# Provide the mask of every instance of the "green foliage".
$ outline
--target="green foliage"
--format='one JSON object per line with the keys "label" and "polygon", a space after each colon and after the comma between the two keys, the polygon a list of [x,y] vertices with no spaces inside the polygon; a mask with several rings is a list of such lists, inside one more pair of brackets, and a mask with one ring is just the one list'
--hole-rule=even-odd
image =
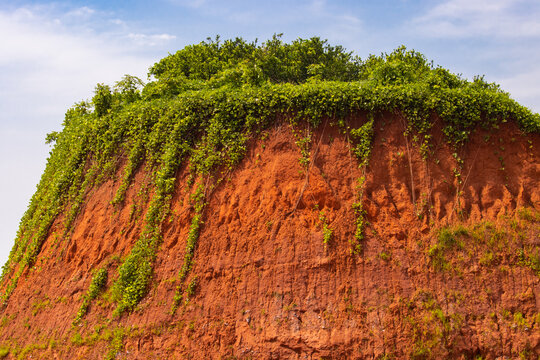
{"label": "green foliage", "polygon": [[379,253],[378,256],[381,260],[386,261],[386,262],[391,260],[392,256],[393,255],[389,252],[387,251],[383,251]]}
{"label": "green foliage", "polygon": [[358,60],[340,46],[330,46],[326,41],[316,37],[309,39],[298,39],[289,44],[283,43],[280,35],[275,35],[272,39],[265,42],[259,47],[256,42],[249,43],[240,38],[220,42],[219,37],[188,46],[156,63],[150,70],[150,74],[156,77],[158,81],[150,83],[144,92],[145,96],[175,95],[188,90],[197,90],[207,86],[214,88],[224,86],[238,87],[243,86],[258,86],[269,83],[303,83],[309,79],[347,81],[354,80],[357,76],[359,68]]}
{"label": "green foliage", "polygon": [[355,225],[356,227],[354,236],[354,240],[350,240],[351,248],[351,254],[360,254],[362,250],[362,243],[364,239],[364,232],[367,221],[365,219],[366,213],[363,207],[363,194],[365,181],[365,177],[364,175],[357,179],[356,190],[356,199],[352,206],[355,216]]}
{"label": "green foliage", "polygon": [[457,248],[463,248],[463,244],[460,239],[463,236],[469,236],[469,231],[461,225],[458,225],[454,227],[444,227],[438,230],[437,239],[434,245],[431,246],[428,251],[428,255],[434,267],[440,270],[447,269],[448,265],[445,258],[445,253],[450,250]]}
{"label": "green foliage", "polygon": [[529,267],[536,275],[540,277],[540,249],[537,248],[532,250],[527,251],[522,248],[518,250],[518,263],[523,266]]}
{"label": "green foliage", "polygon": [[107,282],[108,274],[106,268],[102,268],[96,271],[92,279],[89,287],[86,293],[83,297],[82,303],[73,322],[73,325],[77,325],[86,314],[91,301],[98,297],[98,296],[104,288]]}
{"label": "green foliage", "polygon": [[84,340],[82,336],[79,332],[76,332],[71,336],[70,341],[73,345],[81,346],[84,342]]}
{"label": "green foliage", "polygon": [[371,152],[371,148],[374,132],[373,128],[374,120],[372,115],[370,114],[368,121],[359,128],[350,130],[350,135],[354,143],[356,144],[353,150],[354,155],[358,158],[360,162],[360,166],[367,166]]}
{"label": "green foliage", "polygon": [[363,207],[363,198],[366,168],[368,164],[371,153],[371,148],[374,132],[374,119],[372,114],[368,114],[368,121],[358,128],[352,129],[350,131],[350,137],[355,145],[353,148],[353,153],[359,161],[359,165],[362,169],[363,174],[358,180],[355,188],[356,192],[356,199],[352,206],[355,216],[355,223],[356,227],[355,231],[354,240],[350,240],[352,254],[359,254],[362,250],[362,243],[364,239],[364,233],[366,222],[365,218],[366,213]]}
{"label": "green foliage", "polygon": [[421,54],[413,50],[408,52],[405,47],[401,46],[390,54],[385,54],[381,56],[377,56],[371,55],[366,61],[361,64],[360,79],[365,79],[384,86],[391,85],[395,85],[418,82],[425,78],[430,72],[431,68],[427,63],[426,58]]}
{"label": "green foliage", "polygon": [[186,290],[186,303],[195,293],[195,291],[198,284],[198,277],[196,276],[195,275],[189,284]]}
{"label": "green foliage", "polygon": [[423,359],[436,358],[440,357],[441,349],[444,353],[452,348],[452,342],[455,335],[459,333],[463,320],[461,316],[457,313],[450,313],[442,308],[433,294],[425,291],[419,291],[413,299],[407,302],[407,306],[404,310],[406,314],[405,319],[408,327],[411,332],[413,344],[409,357],[413,359]]}
{"label": "green foliage", "polygon": [[186,279],[192,268],[195,247],[198,239],[202,223],[202,214],[205,204],[205,194],[203,185],[201,181],[193,195],[192,193],[191,200],[193,201],[195,213],[192,219],[186,245],[183,264],[179,273],[179,285],[177,285],[171,311],[174,315],[183,298],[185,302],[189,301],[189,297],[192,295],[197,284],[197,279],[196,275],[186,289],[186,294],[183,294],[183,287]]}
{"label": "green foliage", "polygon": [[120,102],[124,104],[130,103],[138,100],[141,98],[140,89],[144,84],[142,80],[134,76],[126,74],[121,80],[115,83],[114,90],[114,96],[117,102]]}
{"label": "green foliage", "polygon": [[124,346],[124,339],[126,336],[126,329],[120,327],[115,330],[111,340],[109,344],[108,350],[105,356],[104,360],[111,360],[116,359],[119,353],[123,350]]}
{"label": "green foliage", "polygon": [[333,233],[333,229],[329,227],[328,221],[324,212],[325,211],[321,211],[319,214],[319,219],[322,225],[323,235],[323,243],[325,247],[326,248],[332,239]]}
{"label": "green foliage", "polygon": [[518,216],[521,219],[530,222],[540,222],[540,212],[539,212],[532,210],[534,209],[522,207],[524,208],[520,208],[517,210]]}
{"label": "green foliage", "polygon": [[[316,128],[325,117],[344,122],[350,114],[367,113],[368,121],[362,128],[351,131],[356,154],[364,165],[367,161],[375,122],[373,115],[385,111],[404,114],[409,122],[409,130],[421,133],[423,145],[436,113],[441,118],[448,141],[457,146],[465,142],[476,126],[490,127],[509,120],[516,121],[524,132],[540,132],[540,116],[519,105],[496,86],[476,77],[472,83],[427,62],[423,55],[402,47],[389,54],[374,56],[362,61],[339,46],[331,46],[320,38],[300,39],[286,45],[278,35],[260,45],[237,39],[221,42],[218,38],[187,47],[155,64],[149,72],[155,78],[145,85],[138,78],[127,75],[112,89],[108,85],[98,84],[91,102],[78,103],[66,112],[62,131],[49,134],[46,141],[54,145],[39,184],[21,221],[16,240],[0,279],[5,290],[0,296],[0,303],[5,304],[26,269],[32,270],[53,223],[60,213],[67,213],[65,227],[71,227],[90,188],[113,175],[121,159],[128,158],[114,202],[120,207],[137,169],[143,164],[153,175],[154,192],[144,220],[143,231],[119,270],[111,292],[118,303],[116,313],[134,309],[146,292],[151,279],[156,253],[161,241],[161,225],[168,213],[178,169],[188,163],[194,176],[210,176],[218,169],[232,169],[244,156],[248,140],[280,119],[282,113],[293,123],[303,121]],[[201,227],[205,200],[202,194],[189,231],[184,262],[179,275],[182,284],[191,269],[195,247]],[[360,196],[353,207],[357,217],[355,252],[362,238],[365,221]],[[62,238],[70,236],[67,230]]]}
{"label": "green foliage", "polygon": [[41,342],[28,344],[21,348],[17,347],[12,348],[10,353],[19,360],[28,359],[34,358],[30,354],[39,350],[44,350],[48,348],[53,348],[56,346],[56,342],[51,339]]}
{"label": "green foliage", "polygon": [[101,84],[97,84],[94,97],[92,98],[92,102],[94,106],[95,113],[98,117],[102,117],[106,115],[110,110],[112,106],[113,95],[112,95],[110,87],[107,85]]}
{"label": "green foliage", "polygon": [[5,346],[0,346],[0,358],[4,358],[8,356],[10,353],[10,348]]}
{"label": "green foliage", "polygon": [[32,303],[32,314],[35,316],[41,311],[50,305],[50,300],[46,295],[45,298],[41,301],[36,300],[36,301]]}
{"label": "green foliage", "polygon": [[301,154],[299,161],[301,167],[307,170],[309,166],[311,160],[310,155],[311,157],[310,151],[312,139],[312,133],[307,128],[305,137],[301,137],[293,130],[296,140],[296,144],[300,150]]}

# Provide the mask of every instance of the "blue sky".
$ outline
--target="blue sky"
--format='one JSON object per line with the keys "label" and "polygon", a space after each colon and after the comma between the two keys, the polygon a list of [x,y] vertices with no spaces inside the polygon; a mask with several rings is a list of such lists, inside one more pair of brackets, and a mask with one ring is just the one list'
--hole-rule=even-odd
{"label": "blue sky", "polygon": [[0,6],[0,167],[0,264],[4,263],[13,244],[19,221],[38,182],[50,149],[44,143],[45,133],[59,129],[66,109],[76,102],[90,98],[96,82],[112,84],[127,73],[146,79],[147,70],[155,61],[185,46],[219,34],[223,39],[240,36],[247,40],[265,41],[275,33],[284,33],[285,40],[318,36],[329,40],[332,45],[342,45],[363,58],[372,53],[388,52],[402,44],[424,53],[428,59],[468,78],[478,74],[485,74],[487,80],[497,82],[516,99],[536,112],[540,111],[540,22],[540,2],[536,0],[389,0],[367,1],[293,0],[262,1],[172,0],[146,1],[29,1],[3,0]]}

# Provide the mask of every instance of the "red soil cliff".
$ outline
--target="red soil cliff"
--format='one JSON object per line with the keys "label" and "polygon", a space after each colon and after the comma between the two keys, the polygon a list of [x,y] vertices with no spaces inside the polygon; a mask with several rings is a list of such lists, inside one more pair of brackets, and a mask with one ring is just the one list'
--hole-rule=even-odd
{"label": "red soil cliff", "polygon": [[[110,205],[119,182],[111,180],[89,191],[69,242],[60,239],[62,219],[56,220],[33,268],[23,274],[6,307],[0,311],[0,343],[12,350],[6,358],[99,359],[107,356],[122,359],[272,359],[473,358],[536,358],[540,352],[540,284],[539,280],[540,210],[540,135],[524,135],[510,122],[496,130],[477,130],[458,154],[463,161],[461,168],[437,125],[433,133],[433,153],[424,161],[399,118],[388,113],[377,120],[371,156],[365,172],[362,203],[366,213],[365,237],[358,252],[353,251],[356,215],[353,209],[363,171],[351,152],[349,143],[329,119],[313,132],[310,165],[304,169],[298,160],[301,156],[291,125],[285,122],[268,130],[260,139],[250,143],[246,157],[208,196],[193,266],[187,281],[198,278],[193,293],[174,315],[170,313],[193,211],[189,198],[195,187],[187,185],[188,169],[179,170],[170,213],[162,227],[163,240],[158,253],[151,286],[135,312],[112,318],[113,307],[106,292],[91,303],[87,315],[79,325],[71,326],[91,279],[91,271],[105,265],[113,271],[138,238],[152,188],[148,168],[140,167],[121,207]],[[441,244],[444,231],[452,238],[452,244]]]}

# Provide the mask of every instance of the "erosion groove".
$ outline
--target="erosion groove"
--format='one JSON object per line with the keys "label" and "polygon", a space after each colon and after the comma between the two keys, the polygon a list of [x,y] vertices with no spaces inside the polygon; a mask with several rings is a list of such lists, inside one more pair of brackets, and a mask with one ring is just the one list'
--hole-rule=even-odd
{"label": "erosion groove", "polygon": [[212,40],[188,47],[159,61],[149,70],[153,80],[146,84],[127,75],[113,87],[99,84],[91,101],[79,103],[67,111],[63,131],[46,136],[54,147],[41,180],[23,219],[0,283],[0,354],[9,358],[143,358],[401,358],[520,357],[531,358],[540,352],[540,241],[540,116],[519,105],[497,86],[479,77],[470,82],[428,62],[422,54],[401,47],[389,54],[360,59],[317,38],[285,44],[277,36],[260,45],[242,40]]}

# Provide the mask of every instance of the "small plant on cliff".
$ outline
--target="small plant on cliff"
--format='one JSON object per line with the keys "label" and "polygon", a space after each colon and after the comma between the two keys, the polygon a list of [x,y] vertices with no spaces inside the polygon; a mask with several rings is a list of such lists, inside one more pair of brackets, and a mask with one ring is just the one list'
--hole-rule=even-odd
{"label": "small plant on cliff", "polygon": [[351,246],[351,253],[358,254],[362,251],[362,242],[364,238],[364,232],[366,223],[365,218],[366,213],[363,207],[363,198],[365,179],[366,168],[368,164],[370,155],[374,132],[374,117],[370,114],[366,123],[356,129],[350,129],[350,135],[352,140],[355,145],[352,151],[359,161],[359,166],[362,170],[362,176],[358,179],[355,187],[356,199],[352,206],[356,218],[355,223],[356,227],[355,231],[354,240],[350,240]]}
{"label": "small plant on cliff", "polygon": [[97,270],[92,278],[90,285],[86,293],[83,297],[82,303],[73,322],[73,325],[77,325],[86,314],[91,301],[98,297],[104,288],[107,282],[108,274],[106,268],[102,268]]}
{"label": "small plant on cliff", "polygon": [[469,235],[469,231],[461,225],[453,227],[444,227],[439,230],[437,234],[437,242],[429,248],[427,252],[432,264],[436,269],[443,270],[448,268],[448,264],[445,257],[445,253],[450,250],[456,248],[462,248],[463,244],[460,237]]}
{"label": "small plant on cliff", "polygon": [[522,248],[517,250],[518,263],[523,266],[529,267],[536,275],[540,277],[540,251],[537,249],[530,250],[528,253]]}
{"label": "small plant on cliff", "polygon": [[32,308],[33,308],[32,313],[35,316],[41,311],[47,307],[50,306],[51,301],[50,300],[46,295],[41,301],[37,300],[34,303],[33,301]]}
{"label": "small plant on cliff", "polygon": [[310,157],[311,156],[310,152],[310,148],[312,140],[312,134],[308,129],[305,136],[301,137],[295,133],[296,137],[297,137],[296,144],[300,150],[301,154],[299,161],[300,164],[303,169],[307,169],[311,160]]}
{"label": "small plant on cliff", "polygon": [[195,192],[192,194],[191,199],[194,203],[194,207],[195,213],[192,219],[187,239],[183,264],[179,273],[179,283],[177,286],[173,300],[173,304],[171,309],[171,313],[175,313],[183,298],[185,302],[189,301],[189,297],[192,296],[197,285],[197,279],[196,275],[186,289],[186,294],[183,294],[184,283],[192,267],[195,248],[199,235],[202,222],[202,214],[205,204],[205,194],[203,184],[201,180]]}
{"label": "small plant on cliff", "polygon": [[10,353],[10,348],[6,346],[0,346],[0,358],[4,358],[8,356]]}
{"label": "small plant on cliff", "polygon": [[523,220],[530,222],[540,222],[540,212],[534,210],[530,208],[522,207],[517,210],[518,217]]}
{"label": "small plant on cliff", "polygon": [[127,329],[120,327],[115,329],[113,335],[109,344],[108,350],[105,356],[104,360],[111,360],[116,359],[124,347],[124,339],[127,334]]}
{"label": "small plant on cliff", "polygon": [[332,239],[333,233],[333,229],[329,227],[328,221],[324,212],[325,211],[320,211],[319,214],[319,221],[320,221],[322,225],[323,235],[323,242],[325,249],[329,244]]}
{"label": "small plant on cliff", "polygon": [[355,216],[355,227],[354,240],[350,240],[351,246],[351,250],[350,250],[352,254],[360,254],[362,250],[362,243],[364,239],[364,232],[366,224],[366,220],[365,219],[366,213],[363,207],[363,192],[365,180],[365,176],[363,176],[358,179],[355,187],[356,193],[356,199],[352,206]]}
{"label": "small plant on cliff", "polygon": [[405,318],[405,327],[404,331],[409,331],[412,337],[413,346],[409,351],[409,358],[415,359],[438,358],[443,354],[447,353],[452,347],[453,340],[460,330],[463,320],[461,316],[457,313],[451,313],[447,310],[443,310],[436,297],[430,292],[419,290],[412,298],[408,299],[402,308],[403,314]]}
{"label": "small plant on cliff", "polygon": [[370,115],[367,122],[358,128],[350,130],[350,135],[352,140],[355,144],[353,152],[360,162],[360,166],[367,166],[371,152],[373,138],[374,132],[374,119],[372,115]]}
{"label": "small plant on cliff", "polygon": [[184,302],[187,304],[192,296],[194,295],[198,284],[198,277],[196,276],[194,276],[187,287],[185,293],[185,297]]}

